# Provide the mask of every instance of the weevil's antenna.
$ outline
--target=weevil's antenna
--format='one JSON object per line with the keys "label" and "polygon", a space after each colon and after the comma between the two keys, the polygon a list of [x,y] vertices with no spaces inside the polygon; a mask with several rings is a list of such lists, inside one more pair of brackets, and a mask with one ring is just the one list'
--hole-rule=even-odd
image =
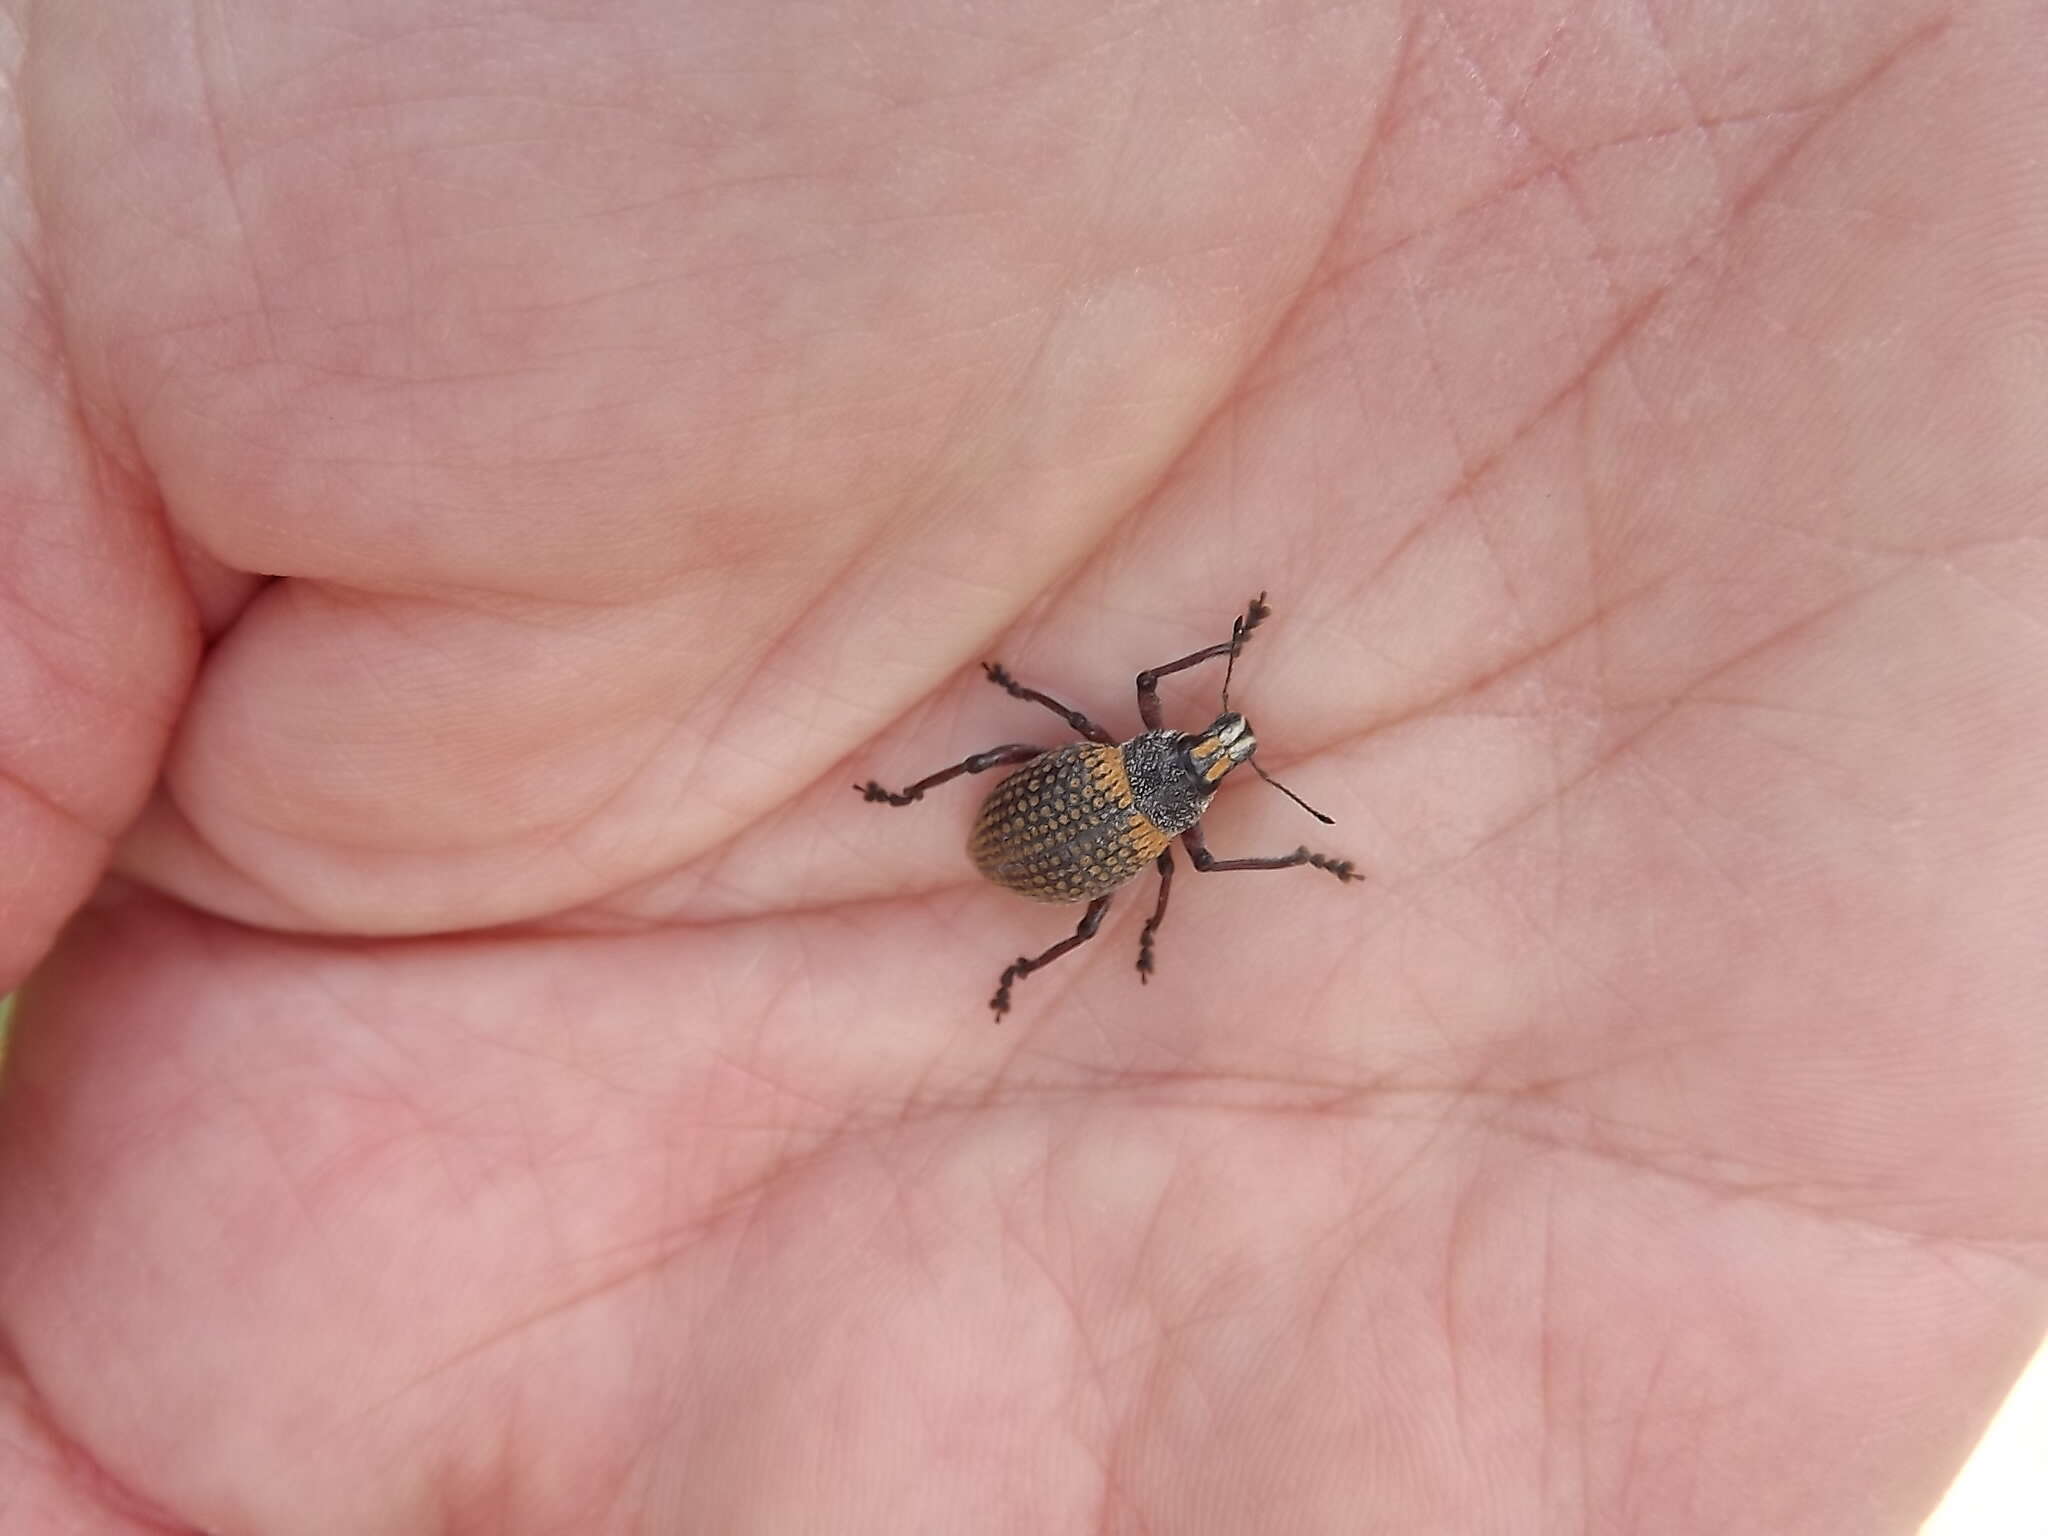
{"label": "weevil's antenna", "polygon": [[1222,709],[1225,714],[1229,712],[1228,693],[1235,662],[1241,650],[1245,629],[1244,618],[1240,616],[1233,620],[1233,630],[1229,655],[1221,692]]}
{"label": "weevil's antenna", "polygon": [[[1247,628],[1244,617],[1234,618],[1230,653],[1223,682],[1221,699],[1223,713],[1229,713],[1228,693],[1235,662],[1240,651]],[[1254,759],[1248,759],[1256,774],[1267,783],[1278,790],[1324,825],[1334,825],[1334,819],[1317,810],[1266,772]],[[1264,608],[1262,592],[1253,605],[1254,612]]]}
{"label": "weevil's antenna", "polygon": [[1278,790],[1320,822],[1326,825],[1334,825],[1334,819],[1315,809],[1259,766],[1255,759],[1248,759],[1258,776],[1267,783]]}

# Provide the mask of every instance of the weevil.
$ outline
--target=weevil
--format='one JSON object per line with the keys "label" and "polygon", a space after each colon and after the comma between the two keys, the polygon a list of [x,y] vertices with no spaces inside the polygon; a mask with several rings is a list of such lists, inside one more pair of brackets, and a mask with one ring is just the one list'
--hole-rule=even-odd
{"label": "weevil", "polygon": [[[1141,982],[1150,981],[1157,933],[1166,913],[1175,866],[1169,844],[1178,835],[1198,872],[1220,872],[1312,866],[1347,882],[1360,878],[1351,863],[1300,847],[1286,855],[1218,860],[1208,851],[1199,823],[1219,786],[1234,768],[1249,762],[1255,773],[1325,824],[1334,824],[1251,761],[1258,744],[1246,717],[1229,709],[1230,678],[1245,641],[1271,613],[1262,591],[1233,622],[1231,638],[1136,674],[1137,702],[1145,731],[1123,742],[1090,717],[1018,682],[998,663],[983,663],[986,678],[1012,696],[1052,710],[1084,739],[1055,749],[1015,742],[980,752],[892,793],[873,780],[853,788],[871,803],[906,807],[953,778],[1021,764],[987,794],[970,835],[967,852],[980,873],[994,883],[1038,902],[1088,904],[1074,934],[1033,957],[1021,956],[1004,970],[990,1005],[998,1021],[1009,1010],[1013,984],[1094,938],[1114,892],[1153,865],[1160,875],[1155,909],[1141,931],[1137,967]],[[1184,734],[1163,725],[1159,679],[1221,657],[1228,657],[1218,716],[1202,731]]]}

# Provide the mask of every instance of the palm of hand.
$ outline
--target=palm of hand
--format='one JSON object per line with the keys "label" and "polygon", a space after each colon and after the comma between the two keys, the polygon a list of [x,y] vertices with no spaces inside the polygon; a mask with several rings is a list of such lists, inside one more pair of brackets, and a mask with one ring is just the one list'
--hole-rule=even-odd
{"label": "palm of hand", "polygon": [[[239,39],[218,140],[137,148],[82,107],[67,152],[141,162],[60,195],[77,388],[165,497],[214,647],[115,884],[39,972],[0,1116],[0,1314],[22,1373],[18,1442],[52,1508],[111,1497],[32,1448],[70,1439],[138,1498],[215,1530],[600,1529],[1869,1529],[1927,1502],[2039,1323],[2042,1236],[2023,1181],[2048,1152],[2043,1040],[2040,583],[2024,539],[2045,468],[2007,311],[2041,302],[2038,221],[1995,251],[1952,233],[2017,225],[2028,148],[1978,106],[2022,93],[2023,56],[1989,19],[1932,31],[1880,6],[1726,64],[1700,39],[1661,37],[1653,64],[1575,19],[1546,42],[1453,9],[1409,30],[1307,9],[1246,54],[1245,18],[1189,7],[1159,40],[1084,20],[995,48],[914,30],[878,52],[738,33],[578,40],[600,128],[503,58],[475,97],[440,32],[297,71],[299,37]],[[978,681],[983,655],[1121,730],[1131,672],[1211,639],[1260,585],[1278,608],[1238,672],[1268,757],[1336,817],[1363,891],[1306,871],[1180,878],[1150,988],[1129,975],[1142,895],[986,1028],[993,972],[1071,922],[971,881],[957,849],[980,779],[899,813],[855,804],[848,777],[902,782],[994,742],[1063,739],[1058,723]],[[175,637],[114,669],[104,750],[77,773],[10,764],[42,796],[116,807],[155,771],[150,726],[183,682]],[[142,539],[64,615],[86,645],[125,615],[177,637],[182,589]],[[1239,787],[1206,823],[1218,854],[1282,852],[1302,839],[1284,802]],[[83,470],[77,495],[48,497],[54,548],[150,521]],[[238,261],[114,263],[215,174],[195,245]],[[377,228],[338,239],[334,176],[395,163]],[[1213,678],[1168,687],[1170,719],[1207,719]],[[401,111],[378,94],[415,68],[433,90]],[[381,122],[380,153],[324,134]]]}

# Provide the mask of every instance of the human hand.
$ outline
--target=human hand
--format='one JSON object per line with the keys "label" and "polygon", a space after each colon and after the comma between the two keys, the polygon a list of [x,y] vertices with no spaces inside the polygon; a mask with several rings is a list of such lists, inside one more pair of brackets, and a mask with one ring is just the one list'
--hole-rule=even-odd
{"label": "human hand", "polygon": [[[231,13],[18,7],[7,295],[10,567],[0,825],[17,851],[5,980],[39,960],[0,1097],[0,1312],[13,1382],[1,1455],[22,1529],[222,1531],[1909,1530],[2041,1332],[2048,1113],[2048,668],[2042,559],[2048,36],[2015,8],[1576,12],[1243,7],[383,9],[301,0]],[[1150,987],[1131,974],[1146,886],[989,1026],[994,974],[1072,923],[974,881],[958,847],[984,779],[890,811],[846,792],[1061,728],[981,681],[983,658],[1127,731],[1131,673],[1210,640],[1259,587],[1276,605],[1233,684],[1271,766],[1339,822],[1315,837],[1368,873],[1180,874]],[[1277,796],[1236,785],[1204,824],[1219,855],[1285,851],[1311,831]],[[1169,718],[1206,721],[1215,677],[1170,682]],[[115,875],[43,958],[111,850]]]}

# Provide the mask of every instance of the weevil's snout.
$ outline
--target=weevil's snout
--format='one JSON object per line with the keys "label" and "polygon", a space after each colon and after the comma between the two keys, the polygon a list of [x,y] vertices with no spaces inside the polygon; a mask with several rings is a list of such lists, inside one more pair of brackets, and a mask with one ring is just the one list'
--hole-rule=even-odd
{"label": "weevil's snout", "polygon": [[1247,721],[1242,715],[1233,712],[1220,715],[1205,731],[1187,738],[1186,751],[1198,778],[1210,787],[1218,784],[1234,767],[1252,757],[1258,743]]}

